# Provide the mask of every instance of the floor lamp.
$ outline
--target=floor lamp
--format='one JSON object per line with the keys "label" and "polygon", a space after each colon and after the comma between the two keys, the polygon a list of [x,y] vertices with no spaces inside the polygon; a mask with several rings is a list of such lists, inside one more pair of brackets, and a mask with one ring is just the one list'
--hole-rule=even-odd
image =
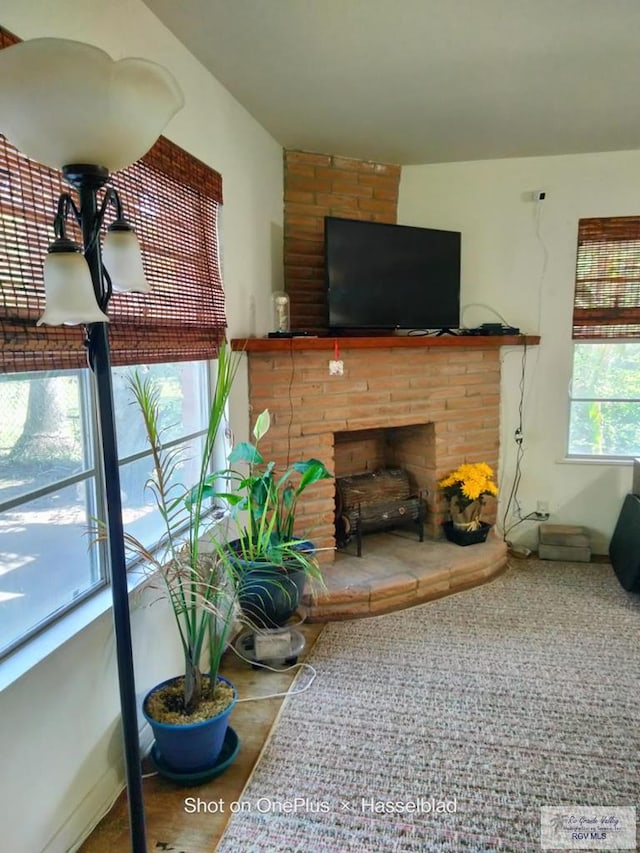
{"label": "floor lamp", "polygon": [[[0,130],[24,155],[61,171],[77,193],[78,203],[70,193],[61,194],[54,223],[55,238],[44,262],[46,309],[38,324],[84,324],[90,366],[95,375],[102,456],[106,483],[108,550],[112,582],[113,608],[132,852],[146,853],[145,825],[124,538],[106,311],[112,292],[147,292],[150,288],[144,277],[140,248],[133,229],[125,219],[117,192],[106,185],[110,173],[132,164],[150,149],[171,117],[183,106],[183,97],[173,77],[162,67],[142,59],[125,59],[115,62],[99,48],[78,42],[47,38],[25,41],[0,51]],[[71,217],[81,226],[83,240],[82,248],[67,237],[66,224]],[[101,244],[101,229],[113,207],[114,217]]]}

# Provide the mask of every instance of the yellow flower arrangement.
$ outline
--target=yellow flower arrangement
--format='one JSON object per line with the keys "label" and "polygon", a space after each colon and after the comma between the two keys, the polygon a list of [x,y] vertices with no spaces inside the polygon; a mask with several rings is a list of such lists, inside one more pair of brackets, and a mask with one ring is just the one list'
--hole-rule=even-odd
{"label": "yellow flower arrangement", "polygon": [[488,495],[497,496],[498,488],[493,479],[494,473],[492,468],[486,463],[481,462],[477,463],[464,463],[439,482],[439,486],[445,496],[450,502],[455,500],[462,511],[476,500],[481,506],[483,496]]}

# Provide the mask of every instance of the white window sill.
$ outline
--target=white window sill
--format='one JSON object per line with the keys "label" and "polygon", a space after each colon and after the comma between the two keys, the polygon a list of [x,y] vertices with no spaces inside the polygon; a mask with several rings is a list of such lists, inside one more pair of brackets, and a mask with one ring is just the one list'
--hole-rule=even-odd
{"label": "white window sill", "polygon": [[[0,692],[7,688],[75,636],[84,630],[111,609],[113,603],[111,587],[105,587],[69,612],[18,648],[0,663]],[[128,574],[128,594],[149,580],[142,571],[134,571]]]}

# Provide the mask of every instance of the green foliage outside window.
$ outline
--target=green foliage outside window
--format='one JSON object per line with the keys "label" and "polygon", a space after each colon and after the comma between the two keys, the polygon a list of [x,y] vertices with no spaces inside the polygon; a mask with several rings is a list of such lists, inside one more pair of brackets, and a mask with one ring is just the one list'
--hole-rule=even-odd
{"label": "green foliage outside window", "polygon": [[569,441],[569,453],[575,455],[604,456],[640,456],[640,343],[588,343],[575,345]]}

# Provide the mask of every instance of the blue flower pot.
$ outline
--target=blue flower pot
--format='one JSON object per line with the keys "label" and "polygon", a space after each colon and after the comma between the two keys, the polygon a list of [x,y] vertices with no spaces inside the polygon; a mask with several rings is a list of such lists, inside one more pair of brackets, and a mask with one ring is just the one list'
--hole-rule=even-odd
{"label": "blue flower pot", "polygon": [[175,773],[200,773],[214,767],[223,746],[231,712],[237,699],[237,693],[233,684],[223,677],[218,675],[218,681],[222,681],[231,687],[234,693],[233,700],[227,708],[215,717],[199,722],[187,724],[167,724],[156,721],[147,714],[146,706],[149,696],[165,686],[177,680],[176,677],[168,679],[150,690],[145,697],[143,704],[143,714],[153,731],[157,749],[167,767]]}

